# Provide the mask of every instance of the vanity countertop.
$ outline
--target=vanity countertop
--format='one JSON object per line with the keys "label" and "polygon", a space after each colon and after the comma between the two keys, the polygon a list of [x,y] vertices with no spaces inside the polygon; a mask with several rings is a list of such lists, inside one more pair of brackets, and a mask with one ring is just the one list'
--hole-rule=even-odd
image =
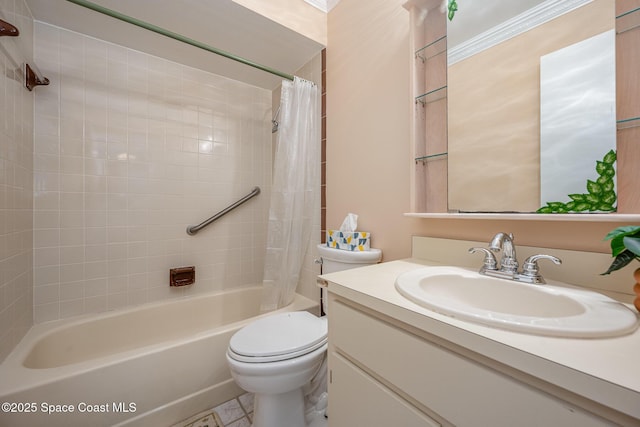
{"label": "vanity countertop", "polygon": [[618,337],[590,339],[578,338],[561,338],[527,334],[498,329],[464,321],[436,313],[420,306],[403,297],[395,289],[395,280],[398,275],[411,270],[428,266],[443,264],[413,258],[404,260],[387,262],[366,267],[322,275],[321,277],[329,282],[329,291],[357,303],[474,352],[481,354],[498,362],[634,417],[640,420],[640,328],[631,334]]}

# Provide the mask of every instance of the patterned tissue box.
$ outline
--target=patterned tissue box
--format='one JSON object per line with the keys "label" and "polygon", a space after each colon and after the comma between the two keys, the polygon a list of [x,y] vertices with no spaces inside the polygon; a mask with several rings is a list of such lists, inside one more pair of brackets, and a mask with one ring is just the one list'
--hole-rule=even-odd
{"label": "patterned tissue box", "polygon": [[331,248],[350,251],[370,251],[370,232],[345,232],[338,230],[328,230],[326,233],[326,245]]}

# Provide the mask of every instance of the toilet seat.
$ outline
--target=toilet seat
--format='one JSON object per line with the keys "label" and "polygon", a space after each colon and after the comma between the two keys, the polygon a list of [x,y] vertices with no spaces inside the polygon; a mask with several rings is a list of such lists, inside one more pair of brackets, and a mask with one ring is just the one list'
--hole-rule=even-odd
{"label": "toilet seat", "polygon": [[298,357],[314,351],[324,346],[327,341],[327,321],[325,317],[319,318],[305,311],[274,314],[256,321],[244,327],[233,335],[230,341],[228,354],[233,359],[241,362],[256,363],[261,363],[281,361]]}

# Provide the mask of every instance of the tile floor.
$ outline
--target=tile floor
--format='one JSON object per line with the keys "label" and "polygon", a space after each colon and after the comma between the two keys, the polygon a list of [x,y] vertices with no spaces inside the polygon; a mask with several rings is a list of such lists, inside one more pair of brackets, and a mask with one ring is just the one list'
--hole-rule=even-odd
{"label": "tile floor", "polygon": [[[251,427],[251,418],[253,414],[253,394],[247,393],[212,408],[217,414],[221,423],[219,427]],[[211,408],[193,416],[173,426],[174,427],[214,427],[218,425],[214,418],[210,414]]]}
{"label": "tile floor", "polygon": [[219,416],[224,427],[251,427],[251,418],[253,414],[253,393],[246,393],[214,408]]}
{"label": "tile floor", "polygon": [[[246,393],[213,408],[212,408],[217,414],[221,423],[219,427],[251,427],[251,423],[253,412],[254,397],[252,393]],[[171,427],[214,427],[218,424],[213,418],[208,416],[211,410],[209,409],[177,424]],[[328,421],[324,416],[320,415],[311,421],[310,427],[328,427]]]}

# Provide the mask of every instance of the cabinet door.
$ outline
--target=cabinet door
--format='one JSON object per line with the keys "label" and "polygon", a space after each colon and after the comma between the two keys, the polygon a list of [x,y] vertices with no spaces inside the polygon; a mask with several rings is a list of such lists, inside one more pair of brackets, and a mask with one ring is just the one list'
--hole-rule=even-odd
{"label": "cabinet door", "polygon": [[[611,426],[606,421],[542,391],[397,327],[332,299],[329,323],[331,346],[339,353],[344,355],[392,387],[400,390],[456,426],[526,427],[567,426],[594,427]],[[351,394],[357,394],[357,390],[351,390]]]}
{"label": "cabinet door", "polygon": [[440,427],[439,423],[428,417],[397,395],[338,354],[330,353],[331,379],[329,387],[329,397],[328,416],[331,427],[380,426],[423,427]]}

